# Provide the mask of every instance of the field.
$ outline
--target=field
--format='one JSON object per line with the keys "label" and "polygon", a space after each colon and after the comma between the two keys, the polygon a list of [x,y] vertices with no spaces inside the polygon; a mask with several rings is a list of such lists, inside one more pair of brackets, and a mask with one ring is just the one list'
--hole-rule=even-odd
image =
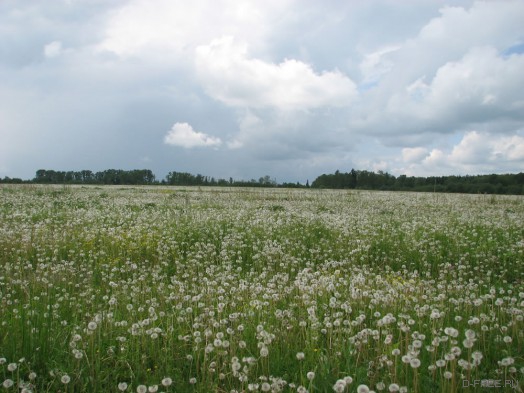
{"label": "field", "polygon": [[524,371],[524,197],[314,190],[138,187],[3,186],[0,190],[0,381],[4,392],[330,392],[396,392],[523,391]]}

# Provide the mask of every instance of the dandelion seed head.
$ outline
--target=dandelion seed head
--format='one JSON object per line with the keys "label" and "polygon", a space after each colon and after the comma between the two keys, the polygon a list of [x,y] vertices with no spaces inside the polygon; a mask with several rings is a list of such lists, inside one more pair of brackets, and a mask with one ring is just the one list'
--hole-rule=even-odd
{"label": "dandelion seed head", "polygon": [[357,387],[357,393],[369,393],[370,391],[369,387],[366,385],[362,384]]}
{"label": "dandelion seed head", "polygon": [[417,358],[411,358],[409,362],[411,367],[414,368],[419,368],[421,364],[421,361]]}
{"label": "dandelion seed head", "polygon": [[173,382],[171,378],[167,377],[166,377],[162,379],[161,384],[165,387],[166,387],[170,386]]}
{"label": "dandelion seed head", "polygon": [[473,360],[478,361],[479,361],[483,358],[483,354],[479,351],[474,351],[476,352],[473,352],[471,356]]}
{"label": "dandelion seed head", "polygon": [[13,386],[14,385],[14,381],[8,378],[3,381],[2,386],[7,389]]}
{"label": "dandelion seed head", "polygon": [[400,386],[399,385],[395,383],[391,383],[388,388],[389,391],[393,393],[396,392],[398,392],[400,390]]}
{"label": "dandelion seed head", "polygon": [[341,381],[340,379],[336,381],[336,382],[333,386],[333,390],[338,393],[343,393],[346,387],[346,382],[342,379]]}

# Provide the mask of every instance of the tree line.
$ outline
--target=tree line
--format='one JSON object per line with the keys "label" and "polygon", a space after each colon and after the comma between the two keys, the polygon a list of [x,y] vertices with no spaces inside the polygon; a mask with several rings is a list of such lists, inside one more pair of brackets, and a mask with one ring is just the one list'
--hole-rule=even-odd
{"label": "tree line", "polygon": [[148,169],[122,170],[118,169],[109,169],[97,172],[93,172],[89,170],[73,171],[61,171],[38,169],[33,180],[34,183],[47,184],[111,184],[116,185],[120,184],[137,185],[142,185],[155,184],[156,178],[152,171]]}
{"label": "tree line", "polygon": [[[341,172],[337,170],[334,174],[323,174],[317,177],[311,184],[311,188],[380,190],[464,193],[510,194],[524,195],[524,173],[512,174],[501,174],[454,176],[441,176],[419,177],[401,175],[397,177],[382,171],[375,172],[353,169],[348,172]],[[127,185],[153,185],[202,186],[259,187],[310,188],[309,180],[304,184],[298,183],[279,183],[268,175],[256,179],[246,180],[240,180],[217,178],[184,172],[171,171],[164,179],[159,181],[150,169],[137,169],[131,170],[111,169],[95,172],[89,170],[73,171],[60,171],[39,169],[32,180],[5,177],[0,179],[0,183],[72,184]]]}
{"label": "tree line", "polygon": [[280,185],[276,183],[276,179],[273,179],[268,175],[261,177],[257,180],[253,179],[247,181],[243,180],[235,180],[231,177],[227,180],[222,178],[216,179],[213,177],[206,176],[199,174],[195,175],[185,172],[180,172],[172,171],[174,172],[169,172],[162,184],[175,185],[187,185],[210,186],[232,186],[241,187],[245,186],[252,187],[276,187]]}
{"label": "tree line", "polygon": [[314,188],[351,189],[406,191],[461,193],[513,194],[524,195],[524,173],[512,174],[501,174],[454,176],[440,176],[420,177],[401,175],[397,177],[381,171],[377,173],[364,170],[353,170],[344,173],[337,170],[334,174],[324,174],[316,178],[311,185]]}
{"label": "tree line", "polygon": [[0,183],[13,183],[17,184],[24,183],[51,184],[82,184],[115,185],[155,185],[159,184],[166,185],[195,186],[239,186],[262,187],[300,187],[300,183],[287,183],[277,184],[276,179],[272,178],[268,175],[256,179],[246,180],[234,180],[231,177],[227,180],[221,178],[217,179],[199,174],[195,175],[185,172],[170,171],[164,179],[158,181],[152,171],[148,169],[138,169],[130,170],[112,169],[96,172],[90,170],[72,171],[61,171],[41,169],[37,170],[34,178],[30,180],[23,180],[19,178],[10,178],[8,177],[0,178]]}

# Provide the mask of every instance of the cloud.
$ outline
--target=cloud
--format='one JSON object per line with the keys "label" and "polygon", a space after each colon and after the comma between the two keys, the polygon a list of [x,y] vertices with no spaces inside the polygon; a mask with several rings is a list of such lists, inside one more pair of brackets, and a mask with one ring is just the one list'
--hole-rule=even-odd
{"label": "cloud", "polygon": [[509,0],[504,2],[480,1],[475,1],[469,8],[445,5],[440,10],[440,16],[434,18],[423,27],[419,35],[419,40],[429,43],[436,43],[440,45],[446,43],[453,48],[461,48],[460,50],[477,44],[503,45],[512,44],[512,37],[521,33],[521,18],[524,11],[524,6],[520,0]]}
{"label": "cloud", "polygon": [[272,33],[272,18],[276,15],[281,15],[289,6],[291,0],[263,1],[250,0],[239,2],[235,0],[223,0],[192,2],[181,0],[130,0],[113,12],[108,19],[104,34],[104,38],[98,47],[99,50],[108,51],[122,57],[137,56],[149,60],[153,57],[157,60],[171,60],[184,61],[191,59],[194,48],[211,40],[215,37],[223,35],[241,36],[253,45],[262,44],[266,36]]}
{"label": "cloud", "polygon": [[227,144],[228,148],[233,150],[242,148],[243,146],[243,142],[237,139],[233,139],[233,140],[227,142]]}
{"label": "cloud", "polygon": [[400,43],[393,43],[365,54],[361,66],[363,78],[359,84],[374,83],[374,88],[363,92],[358,110],[351,115],[350,125],[361,133],[372,133],[383,136],[397,136],[417,134],[449,134],[477,127],[481,124],[493,130],[509,129],[507,122],[521,123],[524,119],[523,103],[524,91],[518,87],[524,85],[524,54],[513,51],[508,54],[507,49],[522,41],[523,33],[521,21],[524,17],[524,3],[519,1],[491,2],[476,1],[469,8],[444,6],[440,10],[440,15],[427,22],[416,35]]}
{"label": "cloud", "polygon": [[278,64],[250,56],[247,43],[238,43],[232,36],[213,40],[210,44],[198,46],[195,53],[195,65],[198,79],[208,95],[236,111],[238,130],[227,145],[231,149],[248,149],[254,157],[265,160],[287,160],[307,157],[312,152],[322,151],[341,144],[340,136],[341,114],[357,101],[358,95],[355,83],[339,70],[315,72],[311,65],[294,59],[286,59]]}
{"label": "cloud", "polygon": [[436,115],[446,113],[461,119],[465,122],[472,122],[485,119],[487,114],[491,120],[497,116],[511,116],[524,117],[521,111],[514,107],[514,103],[524,98],[524,93],[519,86],[524,85],[524,75],[522,71],[524,67],[524,55],[514,55],[508,58],[501,57],[493,47],[478,47],[472,49],[460,60],[456,62],[449,62],[439,68],[434,79],[429,87],[430,91],[426,101],[427,106],[436,108]]}
{"label": "cloud", "polygon": [[400,49],[402,47],[398,45],[389,45],[376,51],[365,54],[363,59],[359,66],[362,75],[362,79],[361,83],[365,85],[371,85],[379,82],[380,78],[391,70],[394,64],[389,55]]}
{"label": "cloud", "polygon": [[62,52],[62,43],[59,41],[54,41],[44,46],[44,54],[46,58],[53,58],[59,56]]}
{"label": "cloud", "polygon": [[520,88],[524,83],[524,55],[514,55],[507,58],[501,57],[493,47],[477,47],[472,49],[459,60],[447,62],[438,69],[434,78],[427,83],[423,77],[416,80],[401,91],[392,95],[386,107],[386,116],[401,118],[406,121],[405,130],[413,132],[434,131],[449,133],[476,123],[487,122],[494,122],[501,119],[524,119],[524,114],[519,104],[524,98],[524,91]]}
{"label": "cloud", "polygon": [[427,148],[421,147],[417,147],[413,148],[403,148],[402,151],[402,160],[407,163],[416,162],[420,160],[421,158],[425,157],[428,151]]}
{"label": "cloud", "polygon": [[453,149],[449,157],[450,161],[459,165],[464,164],[520,163],[524,168],[524,138],[518,135],[506,136],[499,136],[472,131],[465,134],[464,138]]}
{"label": "cloud", "polygon": [[213,98],[233,107],[248,108],[264,108],[271,107],[283,110],[304,110],[327,106],[347,106],[355,100],[357,92],[355,83],[338,70],[315,73],[311,66],[300,61],[287,59],[278,64],[268,62],[248,56],[247,44],[238,44],[233,37],[223,37],[214,40],[208,45],[199,46],[196,50],[196,70],[207,93]]}
{"label": "cloud", "polygon": [[216,137],[210,136],[204,133],[193,130],[192,126],[187,123],[180,123],[176,122],[171,129],[164,137],[164,143],[170,145],[183,147],[188,149],[198,147],[219,147],[222,143],[221,139]]}
{"label": "cloud", "polygon": [[[0,168],[4,175],[30,177],[38,167],[65,168],[72,166],[97,168],[135,166],[140,157],[153,157],[149,164],[159,176],[176,167],[217,176],[257,177],[268,172],[283,180],[294,180],[336,170],[390,168],[394,174],[403,172],[440,174],[522,170],[522,140],[524,129],[524,67],[523,39],[524,2],[520,0],[488,1],[467,0],[428,2],[408,0],[409,7],[390,0],[363,2],[319,2],[288,0],[224,0],[193,2],[180,0],[60,1],[55,3],[0,1],[0,136]],[[173,119],[185,119],[187,126],[173,125]],[[167,145],[183,147],[173,156]]]}
{"label": "cloud", "polygon": [[434,148],[430,151],[426,148],[422,147],[402,149],[401,168],[397,168],[396,172],[414,175],[426,175],[460,173],[465,174],[505,172],[519,172],[524,166],[524,137],[517,135],[495,135],[484,132],[470,131],[465,133],[459,142],[449,149]]}

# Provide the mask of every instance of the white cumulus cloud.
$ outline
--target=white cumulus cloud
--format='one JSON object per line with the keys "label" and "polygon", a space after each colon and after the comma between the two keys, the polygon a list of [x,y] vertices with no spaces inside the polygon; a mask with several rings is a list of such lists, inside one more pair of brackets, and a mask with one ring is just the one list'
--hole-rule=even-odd
{"label": "white cumulus cloud", "polygon": [[226,34],[243,37],[254,43],[261,43],[267,35],[271,33],[271,22],[275,15],[282,15],[293,0],[270,0],[266,1],[248,0],[240,2],[236,0],[221,0],[190,2],[183,0],[130,0],[110,14],[105,31],[105,37],[98,49],[112,52],[120,56],[144,56],[147,52],[147,57],[165,61],[175,58],[179,61],[190,57],[195,47],[218,36]]}
{"label": "white cumulus cloud", "polygon": [[524,85],[524,55],[514,55],[506,58],[502,56],[493,47],[477,47],[471,49],[460,59],[443,64],[437,71],[433,79],[426,84],[424,77],[417,79],[401,91],[392,95],[383,114],[391,119],[404,119],[405,129],[419,132],[421,128],[449,133],[476,123],[488,121],[493,122],[509,118],[516,119],[523,119],[524,115],[518,103],[524,100],[524,93],[520,86]]}
{"label": "white cumulus cloud", "polygon": [[508,129],[506,122],[522,123],[524,116],[523,106],[524,94],[520,86],[524,85],[524,54],[518,51],[508,55],[508,49],[522,42],[524,10],[524,2],[507,0],[503,2],[475,1],[469,7],[443,6],[438,15],[427,22],[416,35],[398,44],[385,45],[377,51],[368,53],[360,65],[363,77],[362,84],[376,82],[375,88],[362,94],[358,112],[351,117],[352,127],[362,132],[393,136],[402,144],[399,135],[439,134],[444,135],[478,128],[479,123],[492,130]]}
{"label": "white cumulus cloud", "polygon": [[450,161],[457,164],[487,164],[520,163],[524,168],[524,137],[517,135],[492,135],[475,131],[471,131],[466,134],[459,144],[454,147],[449,157]]}
{"label": "white cumulus cloud", "polygon": [[467,174],[503,172],[518,172],[524,168],[524,137],[517,135],[499,135],[476,131],[468,131],[463,136],[461,140],[449,149],[439,148],[434,148],[430,151],[424,147],[404,148],[400,160],[403,166],[395,171],[401,173],[406,173],[410,175],[432,175],[441,173],[458,173]]}
{"label": "white cumulus cloud", "polygon": [[164,143],[185,148],[206,147],[219,147],[222,143],[220,138],[211,136],[201,132],[195,131],[189,123],[180,123],[176,122],[164,138]]}
{"label": "white cumulus cloud", "polygon": [[355,83],[338,70],[316,73],[310,65],[293,59],[287,59],[278,64],[268,62],[248,56],[247,45],[237,43],[231,36],[213,40],[209,45],[199,46],[196,50],[196,69],[202,83],[210,96],[232,107],[257,108],[273,107],[284,110],[311,109],[326,106],[346,106],[355,100],[357,92]]}
{"label": "white cumulus cloud", "polygon": [[415,162],[426,156],[428,151],[426,148],[422,147],[416,147],[412,148],[403,148],[402,151],[402,158],[404,162]]}

